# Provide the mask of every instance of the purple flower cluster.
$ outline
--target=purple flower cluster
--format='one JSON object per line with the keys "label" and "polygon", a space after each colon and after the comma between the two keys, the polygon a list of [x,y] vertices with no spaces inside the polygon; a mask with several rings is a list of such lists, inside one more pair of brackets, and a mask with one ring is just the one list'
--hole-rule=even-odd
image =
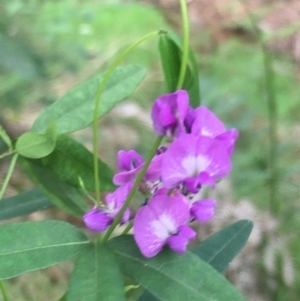
{"label": "purple flower cluster", "polygon": [[[187,91],[179,90],[174,93],[161,96],[154,103],[151,114],[155,131],[158,135],[168,137],[171,142],[168,146],[163,146],[158,149],[156,155],[152,160],[149,167],[139,188],[146,196],[147,201],[137,212],[133,221],[134,238],[142,254],[147,257],[155,256],[166,244],[172,249],[179,253],[185,252],[189,240],[196,238],[196,232],[187,225],[193,221],[206,222],[213,217],[216,206],[216,201],[212,199],[199,199],[197,195],[201,188],[207,185],[214,188],[217,181],[228,175],[231,169],[231,155],[239,132],[235,129],[227,130],[221,121],[204,105],[194,109],[189,106],[189,97]],[[103,231],[108,228],[124,203],[134,183],[136,176],[143,167],[145,162],[143,158],[135,150],[125,151],[118,152],[118,163],[120,171],[114,176],[113,181],[116,185],[121,185],[117,190],[106,197],[106,206],[102,208],[95,208],[85,214],[83,220],[92,231]],[[126,209],[121,220],[122,224],[128,222],[130,214],[129,209]]]}

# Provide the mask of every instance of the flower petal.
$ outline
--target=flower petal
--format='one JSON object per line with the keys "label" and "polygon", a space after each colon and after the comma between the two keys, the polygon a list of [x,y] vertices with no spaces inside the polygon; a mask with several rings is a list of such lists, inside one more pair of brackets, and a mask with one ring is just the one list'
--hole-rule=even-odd
{"label": "flower petal", "polygon": [[189,177],[196,176],[195,171],[195,157],[196,157],[195,153],[196,149],[197,141],[196,137],[190,134],[184,134],[175,140],[168,148],[164,154],[164,157],[162,161],[162,180],[165,187],[170,188],[174,188],[184,180]]}
{"label": "flower petal", "polygon": [[131,183],[126,183],[126,184],[116,189],[114,192],[107,194],[105,200],[108,207],[111,212],[113,217],[116,215],[123,205],[129,193],[133,186],[133,182],[129,182]]}
{"label": "flower petal", "polygon": [[123,151],[125,150],[120,150],[118,153],[118,166],[121,171],[129,171],[136,168],[144,163],[144,160],[142,156],[138,154],[135,150]]}
{"label": "flower petal", "polygon": [[192,125],[191,133],[198,135],[207,136],[213,138],[225,132],[226,130],[224,125],[223,124],[214,113],[210,111],[207,107],[203,106],[199,106],[194,112],[194,121]]}
{"label": "flower petal", "polygon": [[[140,208],[135,217],[133,227],[135,240],[142,254],[146,257],[152,257],[156,255],[163,247],[165,243],[165,239],[156,233],[153,228],[152,222],[157,220],[155,214],[152,209],[148,206],[143,206],[145,207]],[[165,226],[161,225],[162,228],[161,231],[165,231],[164,227]]]}
{"label": "flower petal", "polygon": [[159,195],[152,198],[149,204],[141,208],[137,213],[135,217],[133,226],[134,232],[134,237],[137,244],[143,255],[147,257],[153,257],[161,250],[169,237],[174,234],[181,225],[186,223],[189,217],[189,204],[181,197],[173,197],[165,195]]}
{"label": "flower petal", "polygon": [[216,201],[212,199],[202,199],[204,200],[197,201],[192,204],[191,210],[191,214],[197,221],[202,222],[206,222],[210,220],[214,215],[215,210],[216,206]]}
{"label": "flower petal", "polygon": [[116,185],[121,185],[125,184],[134,180],[136,174],[141,170],[144,163],[144,158],[135,151],[133,150],[126,151],[122,150],[118,152],[118,165],[121,172],[117,173],[113,178],[113,183]]}
{"label": "flower petal", "polygon": [[172,235],[172,236],[168,238],[167,242],[170,248],[176,252],[181,254],[185,252],[188,244],[188,238],[183,236],[177,235]]}
{"label": "flower petal", "polygon": [[113,220],[109,215],[107,215],[105,211],[97,208],[95,208],[90,211],[89,211],[83,216],[83,220],[87,227],[91,230],[95,232],[101,232],[106,230],[111,224]]}
{"label": "flower petal", "polygon": [[154,128],[158,135],[165,135],[169,133],[176,135],[185,131],[184,126],[184,120],[188,110],[188,106],[189,98],[188,93],[184,90],[179,90],[174,93],[168,94],[163,95],[156,99],[153,105],[151,115],[153,122]]}
{"label": "flower petal", "polygon": [[130,216],[130,210],[131,209],[127,208],[124,213],[121,219],[121,221],[123,224],[127,224],[129,222]]}
{"label": "flower petal", "polygon": [[161,171],[162,161],[164,154],[163,152],[162,154],[156,155],[152,160],[147,170],[145,175],[145,179],[149,181],[155,181],[159,179],[161,175]]}
{"label": "flower petal", "polygon": [[232,153],[234,149],[234,145],[236,141],[238,138],[238,130],[234,128],[233,128],[221,134],[215,138],[223,142],[226,146],[229,154],[233,154]]}
{"label": "flower petal", "polygon": [[179,227],[179,230],[178,235],[186,237],[186,238],[194,240],[195,239],[197,234],[196,231],[195,231],[190,227],[186,225],[183,225]]}
{"label": "flower petal", "polygon": [[155,214],[157,218],[161,218],[162,215],[171,217],[174,222],[174,225],[176,229],[180,226],[188,221],[189,203],[185,197],[181,195],[179,196],[158,195],[154,197],[150,200],[149,205]]}
{"label": "flower petal", "polygon": [[230,157],[227,151],[226,147],[223,142],[219,141],[219,140],[203,136],[199,136],[197,139],[196,153],[197,155],[197,170],[199,173],[206,172],[209,176],[214,178],[215,180],[219,180],[228,175],[231,170],[231,162]]}
{"label": "flower petal", "polygon": [[[219,180],[228,174],[231,169],[231,163],[229,154],[223,142],[209,137],[201,136],[195,136],[192,134],[184,134],[179,137],[172,143],[164,154],[162,162],[162,180],[165,187],[169,188],[173,188],[189,178],[196,177],[200,175],[199,180],[203,180],[205,184],[213,185],[215,180]],[[201,173],[206,173],[205,177],[201,176]]]}

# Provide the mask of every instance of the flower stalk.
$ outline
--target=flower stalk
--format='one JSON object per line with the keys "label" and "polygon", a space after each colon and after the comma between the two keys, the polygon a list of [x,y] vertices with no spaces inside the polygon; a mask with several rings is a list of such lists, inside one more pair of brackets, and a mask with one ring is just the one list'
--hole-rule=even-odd
{"label": "flower stalk", "polygon": [[181,89],[183,85],[187,68],[189,52],[189,24],[187,6],[186,0],[180,0],[181,14],[182,18],[182,22],[183,42],[183,49],[181,65],[179,77],[177,85],[177,89]]}
{"label": "flower stalk", "polygon": [[97,203],[99,206],[100,202],[100,184],[98,170],[98,114],[100,106],[100,102],[102,94],[107,83],[111,75],[116,68],[123,59],[134,49],[140,44],[145,41],[151,38],[160,34],[165,34],[165,31],[156,31],[148,34],[143,37],[133,44],[124,50],[117,58],[110,67],[106,73],[101,83],[97,92],[95,103],[93,123],[93,142],[94,164],[95,190]]}
{"label": "flower stalk", "polygon": [[18,156],[18,154],[15,154],[12,159],[9,167],[8,172],[5,179],[2,187],[0,191],[0,200],[1,200],[5,192],[8,185],[9,181],[11,177],[17,160]]}
{"label": "flower stalk", "polygon": [[102,241],[105,242],[107,241],[120,221],[123,214],[128,207],[139,186],[142,181],[145,174],[150,164],[152,159],[155,155],[157,150],[162,142],[163,136],[158,136],[155,142],[154,143],[152,148],[141,171],[138,174],[135,182],[133,187],[130,192],[125,202],[114,220],[114,221],[104,236]]}
{"label": "flower stalk", "polygon": [[269,180],[269,206],[270,210],[274,215],[278,215],[280,211],[280,201],[278,198],[278,185],[279,185],[278,168],[278,111],[276,95],[275,78],[273,67],[273,60],[265,42],[263,38],[262,33],[260,29],[257,25],[253,17],[241,0],[239,1],[243,6],[246,13],[253,29],[257,37],[259,45],[260,46],[263,58],[265,86],[268,114],[268,135],[269,141],[268,158]]}

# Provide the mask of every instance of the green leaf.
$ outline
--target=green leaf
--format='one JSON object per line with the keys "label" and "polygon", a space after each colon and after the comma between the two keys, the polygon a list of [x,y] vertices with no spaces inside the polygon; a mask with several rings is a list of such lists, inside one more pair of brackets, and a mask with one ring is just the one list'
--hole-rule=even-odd
{"label": "green leaf", "polygon": [[26,173],[32,181],[36,183],[39,187],[51,201],[54,204],[69,213],[76,216],[81,217],[89,208],[78,189],[75,188],[66,183],[59,180],[57,176],[50,170],[41,163],[41,160],[34,160],[23,158],[19,158],[19,162]]}
{"label": "green leaf", "polygon": [[229,301],[245,301],[241,294],[221,275],[215,269],[191,252],[187,252],[182,255],[177,254],[166,248],[156,256],[150,259],[144,258],[137,247],[132,236],[124,235],[113,239],[108,242],[109,246],[115,251],[120,267],[123,273],[131,277],[157,298],[164,301],[180,301],[184,300],[195,301]]}
{"label": "green leaf", "polygon": [[144,290],[144,291],[140,297],[139,296],[138,301],[160,301],[160,299],[158,299],[155,297],[150,293],[146,290]]}
{"label": "green leaf", "polygon": [[219,273],[224,273],[228,267],[229,264],[242,249],[246,243],[248,239],[253,228],[253,223],[249,220],[241,220],[228,226],[220,231],[209,237],[198,246],[191,250],[194,253],[200,257],[205,261],[214,267]]}
{"label": "green leaf", "polygon": [[76,262],[74,270],[71,277],[66,300],[69,301],[79,301],[77,300],[86,301],[125,301],[123,277],[119,270],[114,254],[107,245],[102,244],[94,245],[89,243],[81,252]]}
{"label": "green leaf", "polygon": [[7,145],[8,149],[8,150],[12,150],[13,148],[13,146],[10,138],[6,132],[5,132],[4,128],[0,125],[0,137],[4,142]]}
{"label": "green leaf", "polygon": [[[58,138],[55,149],[50,155],[42,159],[43,165],[56,174],[59,179],[72,185],[79,188],[79,184],[78,177],[80,176],[84,183],[85,188],[91,191],[95,191],[94,170],[93,154],[84,147],[84,146],[73,139],[65,135],[60,135]],[[105,163],[98,159],[99,171],[99,178],[102,191],[109,191],[115,189],[115,187],[112,182],[113,172]]]}
{"label": "green leaf", "polygon": [[[179,77],[182,57],[182,42],[180,37],[176,33],[171,31],[164,35],[160,35],[159,46],[159,50],[166,83],[168,92],[171,93],[177,90],[177,85]],[[198,70],[198,66],[195,58],[191,50],[189,52],[189,59],[186,73],[182,89],[187,90],[189,94],[190,100],[190,104],[192,107],[196,107],[200,105],[200,91]]]}
{"label": "green leaf", "polygon": [[58,300],[59,301],[66,301],[66,293]]}
{"label": "green leaf", "polygon": [[[81,84],[68,92],[60,99],[47,108],[38,116],[33,125],[32,130],[39,132],[44,131],[47,126],[50,122],[55,121],[59,133],[69,133],[89,126],[93,121],[93,114],[96,96],[100,84],[103,78],[104,74],[101,74]],[[98,118],[106,114],[119,102],[132,94],[134,90],[140,83],[146,75],[146,70],[144,67],[137,65],[131,65],[115,69],[107,83],[101,98]]]}
{"label": "green leaf", "polygon": [[[219,273],[224,273],[228,267],[229,264],[241,250],[244,246],[248,239],[253,227],[253,223],[248,220],[242,220],[228,226],[220,231],[209,237],[198,246],[191,250],[195,254],[215,268]],[[137,301],[155,301],[159,300],[155,298],[152,294],[145,290],[142,295]]]}
{"label": "green leaf", "polygon": [[43,210],[53,206],[53,205],[47,196],[39,189],[34,189],[9,198],[2,199],[0,202],[0,220],[8,219],[25,215],[41,210]]}
{"label": "green leaf", "polygon": [[177,46],[170,38],[167,33],[159,37],[159,48],[161,59],[162,67],[164,72],[165,80],[167,87],[167,91],[170,93],[174,92],[177,88],[177,84],[179,76],[180,70],[181,59],[180,58],[180,53]]}
{"label": "green leaf", "polygon": [[25,157],[35,159],[44,157],[50,154],[54,150],[56,142],[57,135],[56,134],[56,128],[55,123],[50,123],[47,127],[46,133],[42,134],[35,132],[27,132],[22,135],[18,139],[16,143],[16,151],[21,155]]}
{"label": "green leaf", "polygon": [[137,301],[144,291],[143,287],[137,283],[132,278],[127,276],[123,276],[124,278],[125,289],[126,297],[126,301]]}
{"label": "green leaf", "polygon": [[0,236],[1,240],[0,249],[0,279],[8,279],[27,272],[45,268],[68,260],[78,254],[83,247],[88,241],[85,235],[77,228],[70,224],[60,221],[49,220],[45,221],[25,222],[5,224],[0,226]]}

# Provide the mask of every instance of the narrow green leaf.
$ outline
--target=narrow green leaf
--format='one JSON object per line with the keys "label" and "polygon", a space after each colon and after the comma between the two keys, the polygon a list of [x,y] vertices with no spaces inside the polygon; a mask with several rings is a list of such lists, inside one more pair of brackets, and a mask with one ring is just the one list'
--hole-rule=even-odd
{"label": "narrow green leaf", "polygon": [[12,143],[10,138],[7,134],[2,126],[0,124],[0,138],[4,141],[10,151],[11,150],[13,149]]}
{"label": "narrow green leaf", "polygon": [[50,123],[47,127],[46,133],[42,134],[35,132],[26,132],[17,140],[16,145],[16,151],[21,155],[25,157],[35,159],[44,157],[50,154],[54,150],[56,142],[57,135],[56,134],[56,128],[55,123]]}
{"label": "narrow green leaf", "polygon": [[161,62],[164,73],[166,85],[167,85],[167,91],[170,93],[174,92],[176,89],[179,76],[181,63],[180,52],[177,46],[170,38],[167,33],[163,35],[160,35],[159,40],[159,50],[161,58]]}
{"label": "narrow green leaf", "polygon": [[[87,190],[94,191],[95,189],[94,173],[93,168],[94,164],[93,159],[93,154],[84,147],[84,146],[73,139],[65,135],[60,135],[58,138],[55,149],[50,155],[42,159],[43,165],[56,174],[59,179],[72,185],[79,188],[79,184],[78,177],[80,176],[83,181],[84,185]],[[112,184],[113,172],[105,163],[99,160],[99,177],[102,191],[108,191],[112,190],[116,187]]]}
{"label": "narrow green leaf", "polygon": [[0,249],[0,279],[8,279],[24,273],[48,267],[68,260],[79,253],[88,240],[79,229],[70,224],[60,221],[49,220],[45,221],[26,222],[5,224],[0,226],[0,236],[1,240]]}
{"label": "narrow green leaf", "polygon": [[41,210],[43,210],[53,206],[53,205],[47,196],[39,189],[34,189],[9,198],[2,199],[0,202],[0,220],[8,219],[25,215]]}
{"label": "narrow green leaf", "polygon": [[219,273],[224,273],[228,267],[230,263],[242,249],[246,243],[250,235],[253,228],[253,223],[249,220],[241,220],[228,226],[220,231],[209,237],[199,245],[193,249],[191,251],[200,257],[205,261],[214,267]]}
{"label": "narrow green leaf", "polygon": [[196,255],[190,252],[181,255],[177,254],[166,248],[153,258],[149,259],[143,257],[137,247],[132,236],[128,235],[124,235],[113,239],[108,242],[109,246],[114,250],[123,273],[131,277],[157,298],[164,301],[180,301],[184,300],[195,301],[245,301],[241,294],[221,275],[207,263],[203,261]]}
{"label": "narrow green leaf", "polygon": [[[32,130],[39,132],[44,131],[47,126],[51,121],[55,121],[59,133],[69,133],[89,126],[93,121],[93,113],[96,96],[99,86],[104,75],[102,74],[81,84],[68,92],[60,99],[47,108],[38,116],[33,125]],[[139,65],[131,65],[115,69],[106,86],[101,98],[101,102],[98,114],[98,118],[106,114],[119,102],[132,94],[134,90],[140,83],[146,75],[146,69]]]}
{"label": "narrow green leaf", "polygon": [[[170,93],[176,91],[180,72],[181,61],[182,55],[182,42],[180,37],[176,33],[171,31],[167,34],[160,36],[159,45],[159,50],[163,69],[168,92]],[[190,49],[189,53],[189,57],[188,66],[183,85],[182,89],[184,89],[188,91],[190,98],[190,104],[192,107],[196,107],[200,105],[200,91],[198,70],[198,66],[195,58],[192,51]]]}
{"label": "narrow green leaf", "polygon": [[89,243],[81,252],[76,262],[74,270],[71,277],[66,300],[69,301],[79,301],[77,300],[86,301],[125,301],[123,277],[119,270],[114,254],[107,245],[102,244],[94,245]]}
{"label": "narrow green leaf", "polygon": [[20,158],[19,162],[26,173],[32,181],[36,183],[39,187],[51,201],[54,204],[69,213],[76,216],[81,217],[89,208],[79,191],[79,190],[60,180],[58,178],[54,173],[42,164],[40,160],[33,160],[24,158]]}

